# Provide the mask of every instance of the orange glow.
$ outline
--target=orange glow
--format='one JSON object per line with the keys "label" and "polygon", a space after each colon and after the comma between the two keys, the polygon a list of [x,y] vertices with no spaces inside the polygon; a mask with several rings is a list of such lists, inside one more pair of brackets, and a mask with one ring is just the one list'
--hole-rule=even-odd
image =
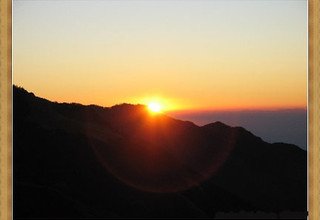
{"label": "orange glow", "polygon": [[147,95],[145,96],[133,98],[129,98],[128,102],[130,103],[146,105],[150,111],[151,112],[155,113],[173,111],[177,110],[186,109],[186,105],[181,105],[182,101],[176,99],[165,97],[161,95]]}

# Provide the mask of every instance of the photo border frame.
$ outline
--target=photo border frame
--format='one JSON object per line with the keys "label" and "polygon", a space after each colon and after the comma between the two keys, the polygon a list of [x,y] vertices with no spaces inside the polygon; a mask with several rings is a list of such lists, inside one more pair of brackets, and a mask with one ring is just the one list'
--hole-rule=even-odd
{"label": "photo border frame", "polygon": [[[12,127],[12,43],[12,0],[0,0],[0,92],[0,220],[9,220],[13,218],[13,207],[12,166]],[[308,0],[308,219],[313,220],[320,219],[320,168],[320,110],[319,112],[320,104],[320,0]]]}

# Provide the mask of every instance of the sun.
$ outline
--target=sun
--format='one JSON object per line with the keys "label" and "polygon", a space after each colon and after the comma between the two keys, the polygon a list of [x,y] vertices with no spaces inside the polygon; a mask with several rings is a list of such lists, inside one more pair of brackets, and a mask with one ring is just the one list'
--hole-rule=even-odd
{"label": "sun", "polygon": [[144,106],[147,111],[152,114],[165,114],[168,112],[178,109],[178,105],[176,101],[174,99],[161,96],[157,95],[148,96],[150,95],[138,98],[132,98],[133,102],[132,100],[131,103],[140,104]]}
{"label": "sun", "polygon": [[154,113],[159,113],[161,112],[163,108],[161,104],[158,102],[150,102],[149,104],[148,102],[148,107],[149,111],[153,112]]}

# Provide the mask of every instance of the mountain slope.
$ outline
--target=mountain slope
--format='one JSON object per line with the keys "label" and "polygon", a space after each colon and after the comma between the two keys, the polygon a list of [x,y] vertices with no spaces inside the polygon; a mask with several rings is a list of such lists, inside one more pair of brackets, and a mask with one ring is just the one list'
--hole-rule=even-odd
{"label": "mountain slope", "polygon": [[[150,115],[144,106],[124,104],[107,108],[96,106],[85,106],[78,104],[55,103],[35,96],[20,88],[14,87],[14,195],[15,217],[213,217],[219,212],[242,211],[258,211],[278,213],[288,210],[302,213],[306,211],[306,152],[294,145],[282,144],[269,144],[239,126],[234,128],[218,122],[199,127],[190,122],[180,121],[164,115]],[[35,207],[42,206],[41,212]]]}

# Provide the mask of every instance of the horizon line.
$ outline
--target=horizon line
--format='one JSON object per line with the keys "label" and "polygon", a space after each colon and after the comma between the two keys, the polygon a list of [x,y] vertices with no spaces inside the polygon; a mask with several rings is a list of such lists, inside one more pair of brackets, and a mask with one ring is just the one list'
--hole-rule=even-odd
{"label": "horizon line", "polygon": [[[164,110],[163,112],[164,114],[169,113],[177,113],[184,114],[199,113],[222,112],[239,112],[260,111],[283,111],[304,110],[308,110],[308,106],[273,106],[275,107],[270,106],[266,106],[264,107],[230,107],[223,107],[215,108],[211,107],[205,108],[193,108],[195,109],[190,108],[180,109]],[[12,89],[15,87],[19,89],[23,89],[29,93],[33,94],[37,97],[43,99],[53,102],[61,104],[77,104],[85,106],[96,106],[104,108],[110,108],[114,106],[126,104],[133,105],[138,105],[147,106],[147,104],[140,103],[120,102],[119,103],[108,106],[103,105],[94,103],[87,104],[76,102],[61,101],[51,100],[47,98],[36,95],[35,93],[26,89],[22,86],[17,85],[12,83]]]}

